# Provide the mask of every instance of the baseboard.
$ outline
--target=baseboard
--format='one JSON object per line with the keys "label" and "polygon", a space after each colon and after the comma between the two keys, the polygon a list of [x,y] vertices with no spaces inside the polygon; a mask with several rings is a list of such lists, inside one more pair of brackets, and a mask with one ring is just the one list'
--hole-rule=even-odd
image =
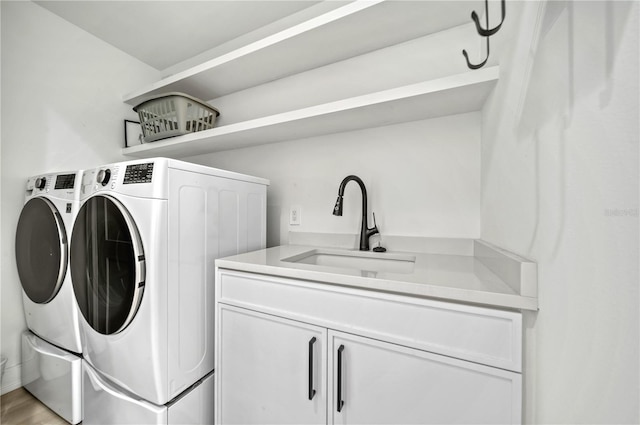
{"label": "baseboard", "polygon": [[21,379],[21,364],[17,364],[6,368],[2,377],[2,381],[0,393],[2,395],[21,387],[22,386]]}

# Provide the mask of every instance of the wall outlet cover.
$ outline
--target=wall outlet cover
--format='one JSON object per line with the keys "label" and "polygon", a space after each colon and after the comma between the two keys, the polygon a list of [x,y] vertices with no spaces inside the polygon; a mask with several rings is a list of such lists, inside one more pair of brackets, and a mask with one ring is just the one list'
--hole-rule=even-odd
{"label": "wall outlet cover", "polygon": [[301,223],[301,218],[302,210],[301,206],[291,206],[290,211],[290,219],[289,224],[292,225],[300,225]]}

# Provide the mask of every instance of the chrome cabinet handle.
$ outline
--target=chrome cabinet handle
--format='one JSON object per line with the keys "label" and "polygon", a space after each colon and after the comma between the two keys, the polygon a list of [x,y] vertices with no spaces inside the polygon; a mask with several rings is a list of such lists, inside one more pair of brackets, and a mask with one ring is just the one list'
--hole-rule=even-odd
{"label": "chrome cabinet handle", "polygon": [[345,403],[342,397],[342,353],[344,350],[344,345],[340,345],[337,351],[338,356],[337,359],[337,412],[341,412],[342,409]]}
{"label": "chrome cabinet handle", "polygon": [[316,391],[314,388],[313,376],[314,366],[314,345],[316,341],[316,337],[312,337],[308,344],[308,356],[309,360],[308,373],[308,400],[312,400],[316,393]]}

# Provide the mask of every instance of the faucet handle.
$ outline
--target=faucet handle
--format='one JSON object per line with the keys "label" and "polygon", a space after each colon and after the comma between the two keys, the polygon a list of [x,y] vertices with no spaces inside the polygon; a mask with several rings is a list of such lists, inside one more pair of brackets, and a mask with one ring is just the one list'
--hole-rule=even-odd
{"label": "faucet handle", "polygon": [[376,213],[372,212],[373,218],[373,227],[367,230],[368,235],[370,236],[374,234],[379,233],[379,231],[377,227],[375,216],[375,214]]}

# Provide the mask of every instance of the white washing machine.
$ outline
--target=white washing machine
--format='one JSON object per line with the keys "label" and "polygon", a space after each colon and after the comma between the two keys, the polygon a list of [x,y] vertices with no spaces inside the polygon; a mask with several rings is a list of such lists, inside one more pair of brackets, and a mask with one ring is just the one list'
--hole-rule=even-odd
{"label": "white washing machine", "polygon": [[[84,172],[80,200],[81,204],[71,240],[70,261],[76,300],[83,317],[81,321],[84,359],[95,373],[85,372],[85,384],[90,377],[98,377],[113,387],[158,406],[168,405],[213,371],[214,313],[214,260],[220,257],[263,248],[266,244],[266,194],[268,180],[164,158],[155,158],[112,164]],[[91,397],[105,397],[108,391],[84,391],[85,417],[92,417],[87,410],[96,405]],[[127,421],[113,412],[110,422]]]}
{"label": "white washing machine", "polygon": [[[82,171],[61,173],[50,173],[32,177],[27,180],[25,202],[18,221],[15,244],[16,262],[23,293],[23,304],[27,326],[33,333],[25,333],[22,337],[22,382],[24,387],[48,406],[71,423],[78,423],[81,419],[81,377],[79,373],[80,353],[82,349],[79,325],[79,315],[75,302],[68,265],[70,233],[79,207],[79,187]],[[62,374],[67,377],[58,379]]]}
{"label": "white washing machine", "polygon": [[79,319],[68,269],[68,242],[79,205],[79,188],[82,172],[48,174],[30,178],[27,182],[25,202],[18,221],[15,244],[17,268],[23,290],[23,302],[27,326],[38,336],[59,347],[72,352],[81,353],[82,348],[79,327]]}

